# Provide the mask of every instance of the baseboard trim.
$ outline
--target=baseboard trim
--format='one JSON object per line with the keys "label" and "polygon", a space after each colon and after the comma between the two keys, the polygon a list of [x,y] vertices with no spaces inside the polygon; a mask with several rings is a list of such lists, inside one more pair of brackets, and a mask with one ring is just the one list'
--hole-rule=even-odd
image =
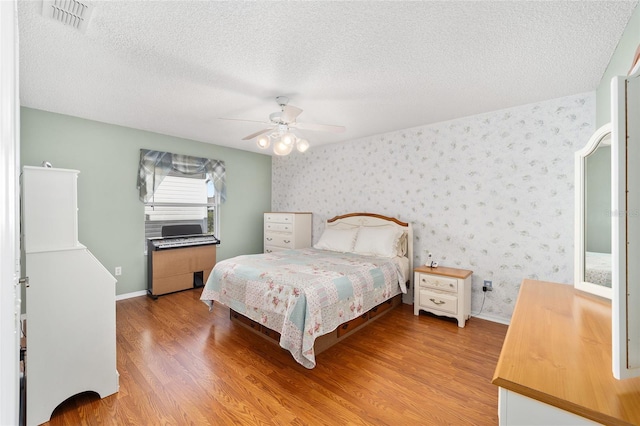
{"label": "baseboard trim", "polygon": [[506,325],[510,325],[510,320],[500,317],[489,314],[485,314],[481,313],[476,315],[472,315],[472,318],[473,317],[494,322]]}
{"label": "baseboard trim", "polygon": [[[476,315],[471,316],[477,318],[494,322],[506,325],[510,325],[510,321],[501,317],[496,316],[489,314],[485,314],[481,313]],[[145,296],[149,293],[147,290],[143,290],[139,291],[118,295],[116,297],[116,301],[123,300],[136,297]]]}
{"label": "baseboard trim", "polygon": [[147,290],[140,290],[142,291],[138,291],[119,295],[116,295],[116,301],[123,300],[127,299],[141,296],[145,296],[148,294]]}

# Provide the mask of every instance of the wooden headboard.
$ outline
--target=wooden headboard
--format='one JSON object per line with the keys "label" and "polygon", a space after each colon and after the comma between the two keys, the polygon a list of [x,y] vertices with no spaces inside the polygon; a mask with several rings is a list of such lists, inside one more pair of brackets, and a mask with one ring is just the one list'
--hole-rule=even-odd
{"label": "wooden headboard", "polygon": [[390,225],[398,227],[404,230],[407,234],[407,256],[409,260],[409,275],[408,279],[410,283],[410,289],[413,289],[413,232],[411,223],[400,221],[399,219],[373,213],[348,213],[348,214],[337,216],[327,220],[326,225],[327,228],[340,228],[365,226],[368,227],[389,226]]}

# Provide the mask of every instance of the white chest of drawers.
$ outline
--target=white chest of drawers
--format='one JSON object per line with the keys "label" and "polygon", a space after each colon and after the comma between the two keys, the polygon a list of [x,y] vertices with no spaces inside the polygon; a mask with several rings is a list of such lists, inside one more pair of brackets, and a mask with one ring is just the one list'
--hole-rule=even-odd
{"label": "white chest of drawers", "polygon": [[418,316],[420,309],[438,315],[457,318],[459,327],[464,327],[466,320],[470,317],[471,305],[471,279],[472,271],[460,269],[443,267],[431,268],[426,266],[422,266],[414,269],[415,276],[414,303],[414,314]]}
{"label": "white chest of drawers", "polygon": [[275,251],[310,247],[312,240],[312,213],[302,212],[268,212],[264,214],[264,252],[269,253]]}

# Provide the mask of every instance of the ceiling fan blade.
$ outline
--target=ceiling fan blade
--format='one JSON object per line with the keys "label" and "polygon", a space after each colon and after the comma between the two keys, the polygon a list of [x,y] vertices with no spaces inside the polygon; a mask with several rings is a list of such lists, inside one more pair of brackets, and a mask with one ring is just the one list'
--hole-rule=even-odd
{"label": "ceiling fan blade", "polygon": [[218,118],[221,120],[233,121],[250,122],[265,124],[271,124],[271,123],[266,121],[250,120],[246,119],[228,118]]}
{"label": "ceiling fan blade", "polygon": [[266,128],[268,129],[264,129],[249,135],[243,138],[242,140],[249,140],[268,132],[272,130],[274,128]]}
{"label": "ceiling fan blade", "polygon": [[307,123],[296,122],[290,126],[305,130],[320,131],[330,132],[335,133],[341,133],[345,132],[346,128],[344,126],[330,125],[319,124]]}
{"label": "ceiling fan blade", "polygon": [[280,118],[282,122],[286,123],[290,123],[294,122],[297,117],[303,112],[303,110],[297,107],[290,105],[285,105],[283,108]]}

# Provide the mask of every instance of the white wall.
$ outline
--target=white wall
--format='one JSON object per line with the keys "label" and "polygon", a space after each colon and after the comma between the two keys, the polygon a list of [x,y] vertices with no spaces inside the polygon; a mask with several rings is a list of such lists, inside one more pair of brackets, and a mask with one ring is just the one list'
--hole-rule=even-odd
{"label": "white wall", "polygon": [[369,137],[345,143],[313,148],[306,153],[273,158],[272,207],[273,211],[310,211],[314,213],[314,241],[318,241],[325,220],[336,215],[357,211],[367,211],[396,217],[413,223],[415,236],[414,245],[417,265],[425,261],[425,250],[431,251],[440,264],[473,270],[472,312],[477,314],[482,304],[482,284],[485,279],[493,280],[494,292],[487,293],[482,315],[500,320],[509,320],[523,277],[565,283],[573,283],[574,193],[574,152],[583,147],[595,129],[595,92],[591,92],[476,116]]}

